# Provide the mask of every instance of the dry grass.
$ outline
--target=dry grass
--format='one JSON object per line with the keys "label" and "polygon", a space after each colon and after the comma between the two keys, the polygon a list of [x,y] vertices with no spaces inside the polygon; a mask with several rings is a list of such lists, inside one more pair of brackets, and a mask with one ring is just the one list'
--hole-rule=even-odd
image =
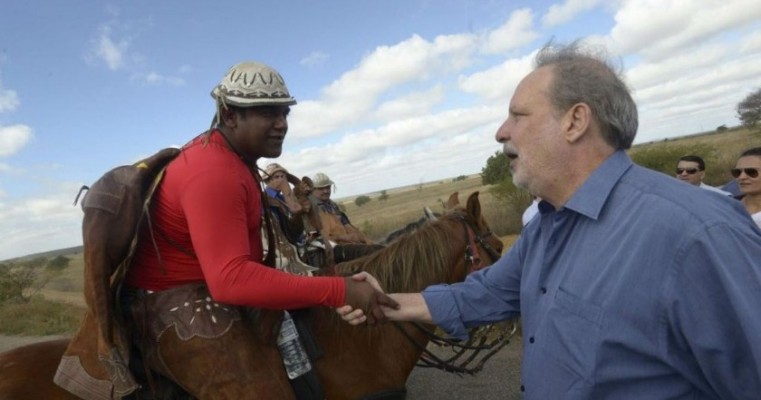
{"label": "dry grass", "polygon": [[15,335],[34,336],[60,334],[71,334],[76,331],[84,314],[84,308],[66,303],[61,303],[44,299],[40,297],[35,297],[28,303],[0,305],[0,334],[7,335]]}

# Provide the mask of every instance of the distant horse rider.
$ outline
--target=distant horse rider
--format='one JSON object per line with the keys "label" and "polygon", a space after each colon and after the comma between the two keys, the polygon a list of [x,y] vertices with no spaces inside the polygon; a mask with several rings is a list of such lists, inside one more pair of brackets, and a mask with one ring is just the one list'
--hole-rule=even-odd
{"label": "distant horse rider", "polygon": [[288,171],[278,163],[272,163],[267,165],[262,175],[265,186],[265,191],[269,198],[269,203],[270,209],[277,220],[283,232],[291,243],[296,245],[304,241],[304,224],[302,218],[298,218],[305,210],[298,200],[288,179]]}
{"label": "distant horse rider", "polygon": [[319,172],[312,177],[314,189],[312,195],[316,205],[319,209],[319,214],[322,227],[321,233],[324,239],[329,240],[335,244],[334,249],[335,262],[339,262],[378,250],[384,246],[375,243],[356,227],[351,222],[348,217],[331,198],[331,191],[336,185],[325,173]]}

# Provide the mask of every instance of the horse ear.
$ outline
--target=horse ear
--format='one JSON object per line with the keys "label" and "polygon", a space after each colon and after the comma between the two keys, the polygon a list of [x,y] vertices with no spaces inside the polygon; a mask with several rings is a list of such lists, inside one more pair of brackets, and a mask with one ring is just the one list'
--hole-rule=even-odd
{"label": "horse ear", "polygon": [[452,210],[459,206],[459,192],[455,192],[451,194],[447,202],[444,205],[444,207],[445,211]]}
{"label": "horse ear", "polygon": [[479,199],[479,193],[480,192],[476,191],[469,196],[467,202],[467,211],[468,215],[472,216],[476,221],[480,218],[481,214],[481,207]]}
{"label": "horse ear", "polygon": [[424,209],[424,213],[425,219],[429,220],[430,221],[436,221],[438,218],[434,212],[427,206],[425,206]]}

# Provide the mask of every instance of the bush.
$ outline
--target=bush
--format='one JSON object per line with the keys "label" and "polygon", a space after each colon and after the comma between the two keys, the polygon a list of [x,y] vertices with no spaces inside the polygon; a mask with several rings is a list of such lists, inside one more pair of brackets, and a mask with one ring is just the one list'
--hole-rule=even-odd
{"label": "bush", "polygon": [[61,271],[65,269],[69,266],[70,259],[64,256],[60,255],[52,259],[47,262],[47,269],[54,271]]}
{"label": "bush", "polygon": [[522,215],[525,209],[530,205],[532,198],[529,192],[514,185],[510,176],[507,176],[504,180],[490,187],[489,191],[499,205],[498,207],[500,215],[494,217],[491,221],[499,221],[492,224],[491,228],[500,235],[515,234],[521,233],[522,225]]}
{"label": "bush", "polygon": [[719,132],[724,132],[728,130],[728,128],[725,123],[724,125],[717,126],[716,131]]}
{"label": "bush", "polygon": [[389,196],[386,191],[387,190],[382,190],[380,194],[378,199],[381,201],[384,201],[388,199],[389,197]]}
{"label": "bush", "polygon": [[47,259],[40,257],[19,263],[15,262],[9,262],[0,264],[0,304],[7,303],[26,303],[54,277],[60,274],[62,269],[43,268],[48,264]]}
{"label": "bush", "polygon": [[370,202],[371,200],[370,196],[362,195],[355,198],[355,201],[354,201],[357,206],[360,207]]}
{"label": "bush", "polygon": [[12,302],[16,303],[29,301],[25,293],[33,285],[37,278],[37,269],[23,266],[13,263],[0,264],[0,304]]}

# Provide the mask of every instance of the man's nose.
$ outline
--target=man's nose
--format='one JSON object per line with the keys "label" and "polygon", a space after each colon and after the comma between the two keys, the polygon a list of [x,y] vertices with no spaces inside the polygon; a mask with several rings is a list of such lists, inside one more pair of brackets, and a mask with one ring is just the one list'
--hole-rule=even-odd
{"label": "man's nose", "polygon": [[499,143],[504,143],[508,141],[510,137],[509,131],[507,127],[507,124],[508,120],[505,120],[500,126],[495,134],[495,140]]}

